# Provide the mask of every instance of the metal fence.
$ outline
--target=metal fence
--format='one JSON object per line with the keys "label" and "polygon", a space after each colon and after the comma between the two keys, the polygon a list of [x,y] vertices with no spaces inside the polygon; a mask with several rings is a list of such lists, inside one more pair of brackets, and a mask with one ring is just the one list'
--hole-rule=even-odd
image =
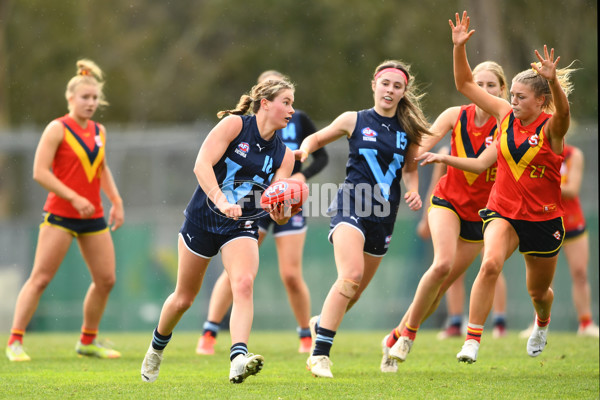
{"label": "metal fence", "polygon": [[[117,281],[103,321],[103,329],[134,330],[155,326],[162,301],[173,290],[176,271],[176,236],[183,219],[182,212],[197,184],[192,170],[198,149],[212,125],[199,124],[191,126],[172,126],[145,128],[108,128],[107,159],[125,203],[126,223],[114,236],[117,253]],[[0,132],[0,329],[9,329],[16,295],[31,268],[41,211],[47,192],[32,180],[33,155],[42,130],[22,128],[19,132]],[[410,303],[418,281],[432,259],[431,246],[416,238],[415,227],[420,214],[401,207],[392,245],[369,289],[344,321],[345,325],[355,328],[387,328],[396,323]],[[30,329],[77,330],[81,323],[81,303],[90,278],[75,246],[69,253],[58,274],[45,293]],[[261,249],[261,265],[255,292],[255,329],[294,329],[295,323],[279,278],[273,241],[267,240]],[[326,240],[328,217],[310,217],[304,264],[305,276],[311,290],[313,312],[318,312],[335,274],[332,248]],[[586,167],[581,196],[589,226],[591,243],[598,243],[598,124],[580,124],[573,127],[567,141],[583,149],[586,159]],[[522,256],[516,254],[506,263],[505,272],[509,285],[508,308],[509,328],[525,327],[533,313],[525,289]],[[570,277],[562,256],[555,283],[557,301],[553,313],[553,326],[560,329],[574,329],[576,325],[570,294]],[[211,288],[222,267],[218,256],[210,267],[197,302],[180,323],[184,329],[199,329],[205,316]],[[315,177],[313,183],[343,182],[348,144],[340,140],[327,146],[331,161],[324,172]],[[598,247],[592,245],[589,270],[592,287],[594,318],[598,316]],[[421,194],[424,195],[429,182],[430,166],[421,169]],[[424,326],[438,326],[444,318],[444,306]],[[468,271],[466,285],[469,289],[477,269],[476,265]]]}

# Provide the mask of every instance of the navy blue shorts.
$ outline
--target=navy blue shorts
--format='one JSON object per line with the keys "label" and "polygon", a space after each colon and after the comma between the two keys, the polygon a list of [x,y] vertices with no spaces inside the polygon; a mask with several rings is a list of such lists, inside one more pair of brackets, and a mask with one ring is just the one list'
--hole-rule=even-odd
{"label": "navy blue shorts", "polygon": [[501,218],[509,222],[516,232],[519,239],[519,251],[523,254],[549,258],[557,255],[563,243],[565,235],[562,216],[557,218],[545,221],[535,221],[516,220],[505,217],[494,211],[484,208],[478,212],[483,220],[484,232],[488,223],[494,219]]}
{"label": "navy blue shorts", "polygon": [[108,226],[104,218],[87,219],[69,218],[59,216],[49,213],[45,213],[43,217],[43,221],[40,225],[40,227],[45,226],[51,226],[56,227],[65,231],[72,235],[74,238],[82,235],[88,235],[101,233],[108,230]]}
{"label": "navy blue shorts", "polygon": [[245,221],[241,221],[239,227],[224,235],[218,234],[204,230],[191,222],[186,218],[183,223],[179,233],[189,251],[203,258],[211,258],[218,254],[218,253],[223,246],[233,240],[244,237],[252,238],[258,242],[258,229],[255,222],[249,227],[245,226]]}
{"label": "navy blue shorts", "polygon": [[463,240],[469,242],[479,242],[483,241],[483,221],[468,221],[461,218],[452,204],[446,200],[436,196],[432,196],[431,201],[432,207],[446,208],[450,210],[455,213],[460,222],[460,230],[459,237]]}
{"label": "navy blue shorts", "polygon": [[330,226],[330,231],[328,235],[328,239],[332,244],[332,235],[335,229],[341,224],[349,225],[359,230],[362,234],[365,240],[363,252],[373,256],[383,257],[387,253],[391,240],[394,227],[394,222],[385,223],[372,221],[359,217],[352,213],[348,214],[348,210],[338,210],[336,214],[331,217]]}
{"label": "navy blue shorts", "polygon": [[275,237],[293,234],[297,234],[302,233],[306,231],[306,219],[301,212],[289,218],[291,219],[285,224],[283,225],[276,224],[269,215],[268,215],[257,220],[259,231],[267,233],[269,230],[270,226],[273,226],[273,234]]}

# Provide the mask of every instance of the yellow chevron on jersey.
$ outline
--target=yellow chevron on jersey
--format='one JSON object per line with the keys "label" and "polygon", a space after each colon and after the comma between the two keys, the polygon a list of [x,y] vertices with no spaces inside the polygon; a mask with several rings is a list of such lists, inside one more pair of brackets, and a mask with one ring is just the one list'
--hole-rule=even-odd
{"label": "yellow chevron on jersey", "polygon": [[[65,126],[65,131],[64,140],[70,147],[77,156],[85,172],[88,182],[92,182],[95,176],[99,174],[104,159],[105,145],[106,141],[104,132],[101,129],[96,137],[94,149],[90,150],[69,128]],[[100,143],[97,142],[99,137]]]}
{"label": "yellow chevron on jersey", "polygon": [[[479,149],[474,148],[469,133],[469,120],[467,110],[461,110],[461,113],[457,121],[453,131],[454,147],[455,145],[456,156],[464,158],[475,158],[479,156],[486,147],[485,142],[484,142]],[[483,133],[486,137],[490,136],[494,139],[497,131],[495,126],[488,132],[474,132],[475,127],[473,122],[471,129],[473,136],[478,137]],[[462,170],[463,173],[467,182],[471,186],[476,181],[480,174]],[[474,117],[474,109],[472,112],[472,120]]]}
{"label": "yellow chevron on jersey", "polygon": [[536,129],[536,132],[524,140],[518,147],[515,140],[514,123],[514,114],[510,113],[501,123],[501,131],[500,144],[502,153],[516,181],[518,181],[531,162],[541,149],[544,143],[545,136],[543,128],[544,122]]}

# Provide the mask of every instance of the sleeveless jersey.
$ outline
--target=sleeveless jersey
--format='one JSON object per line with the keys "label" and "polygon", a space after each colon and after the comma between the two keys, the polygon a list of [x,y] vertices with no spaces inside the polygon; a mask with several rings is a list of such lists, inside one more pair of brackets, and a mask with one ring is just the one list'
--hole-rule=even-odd
{"label": "sleeveless jersey", "polygon": [[[57,149],[52,164],[52,172],[59,180],[82,196],[89,200],[95,206],[95,212],[90,218],[103,218],[103,210],[100,193],[100,180],[104,165],[106,134],[100,129],[100,125],[89,119],[86,127],[80,127],[68,114],[57,119],[63,126],[63,138]],[[61,198],[54,193],[50,191],[44,206],[44,211],[67,218],[74,218],[81,219],[80,215],[70,202]]]}
{"label": "sleeveless jersey", "polygon": [[265,187],[269,185],[275,172],[281,165],[286,151],[286,146],[277,134],[269,141],[264,140],[260,135],[256,122],[256,116],[242,116],[243,126],[238,136],[230,143],[223,156],[213,167],[218,184],[230,203],[238,203],[242,209],[242,217],[236,221],[223,215],[198,185],[184,212],[187,219],[194,224],[207,231],[219,234],[225,234],[242,226],[251,228],[253,223],[266,213],[260,208],[260,197]]}
{"label": "sleeveless jersey", "polygon": [[[447,172],[440,180],[436,186],[433,194],[451,203],[462,220],[481,222],[478,211],[485,207],[496,176],[496,163],[479,175],[474,173],[460,170],[451,166],[447,166]],[[476,158],[492,143],[496,135],[497,123],[495,118],[491,117],[481,126],[475,126],[475,114],[476,108],[475,104],[462,106],[451,135],[451,156]]]}
{"label": "sleeveless jersey", "polygon": [[383,117],[376,113],[374,109],[358,111],[356,125],[349,139],[349,154],[346,169],[346,178],[330,207],[329,211],[330,215],[338,211],[353,210],[355,214],[368,220],[379,222],[394,222],[399,206],[401,194],[400,181],[405,160],[406,152],[410,143],[406,133],[396,117]]}
{"label": "sleeveless jersey", "polygon": [[[568,198],[562,197],[562,201],[564,212],[564,227],[566,232],[573,231],[580,231],[585,229],[585,218],[581,206],[579,196],[572,198]],[[568,145],[564,145],[564,161],[561,167],[561,178],[563,183],[566,183],[568,179],[568,172],[571,165],[571,156],[575,147]]]}
{"label": "sleeveless jersey", "polygon": [[499,140],[497,141],[498,165],[496,180],[489,197],[487,208],[500,213],[503,216],[513,219],[532,221],[545,221],[563,216],[560,185],[561,180],[560,169],[564,157],[553,152],[544,130],[545,124],[552,115],[543,113],[532,123],[527,126],[522,126],[520,120],[515,118],[512,111],[502,120]]}

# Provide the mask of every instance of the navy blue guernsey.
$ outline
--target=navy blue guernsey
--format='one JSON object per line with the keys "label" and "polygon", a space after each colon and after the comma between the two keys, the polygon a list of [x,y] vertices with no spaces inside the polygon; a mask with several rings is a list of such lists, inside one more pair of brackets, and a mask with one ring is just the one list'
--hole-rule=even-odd
{"label": "navy blue guernsey", "polygon": [[199,185],[196,189],[184,212],[187,219],[198,227],[207,231],[219,234],[226,234],[241,227],[249,229],[255,229],[255,221],[266,213],[260,208],[260,197],[265,187],[269,185],[275,172],[281,165],[286,151],[286,146],[277,134],[269,141],[264,140],[260,135],[256,122],[256,116],[242,116],[243,126],[240,133],[230,144],[221,159],[214,165],[213,170],[220,187],[230,203],[238,203],[242,208],[242,216],[238,221],[225,217],[216,207]]}
{"label": "navy blue guernsey", "polygon": [[383,117],[376,113],[374,109],[357,111],[356,126],[349,139],[349,155],[346,167],[346,178],[330,208],[330,213],[353,211],[353,214],[371,221],[384,222],[391,222],[395,221],[400,202],[401,194],[400,180],[407,150],[409,145],[409,141],[406,133],[396,117]]}
{"label": "navy blue guernsey", "polygon": [[[276,131],[283,141],[285,145],[293,151],[299,149],[300,145],[306,136],[304,133],[306,129],[303,125],[303,119],[306,120],[306,118],[302,118],[303,111],[296,110],[286,127],[280,130]],[[292,174],[300,171],[302,164],[300,161],[295,161],[294,168]],[[310,133],[314,132],[314,128],[313,128]]]}

